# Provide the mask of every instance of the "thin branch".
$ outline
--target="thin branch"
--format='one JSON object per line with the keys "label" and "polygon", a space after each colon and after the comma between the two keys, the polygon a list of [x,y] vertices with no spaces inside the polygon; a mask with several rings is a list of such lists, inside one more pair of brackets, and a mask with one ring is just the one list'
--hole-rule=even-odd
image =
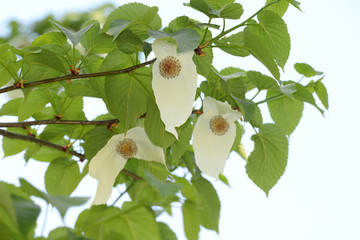
{"label": "thin branch", "polygon": [[261,12],[267,8],[271,5],[279,2],[279,0],[274,0],[266,5],[260,9],[259,10],[244,21],[241,23],[225,31],[223,31],[217,36],[209,41],[209,43],[212,43],[218,40],[222,37],[235,30],[240,27],[241,27],[245,26],[247,22],[254,18],[256,16]]}
{"label": "thin branch", "polygon": [[139,180],[143,180],[143,178],[134,174],[134,173],[128,171],[124,169],[121,170],[122,173],[131,177],[136,181]]}
{"label": "thin branch", "polygon": [[[63,152],[68,153],[79,158],[81,162],[85,160],[86,156],[77,152],[72,150],[68,150],[66,147],[55,144],[52,143],[44,140],[38,139],[32,136],[29,136],[15,133],[0,129],[0,135],[10,138],[15,139],[22,140],[35,143],[40,145],[49,147]],[[142,180],[143,180],[143,178],[131,172],[124,169],[122,169],[121,172],[129,176],[135,180],[133,181]]]}
{"label": "thin branch", "polygon": [[152,60],[143,63],[127,68],[118,70],[103,72],[92,73],[75,75],[70,75],[59,77],[52,78],[28,83],[24,83],[20,86],[21,85],[14,85],[0,89],[0,94],[21,88],[24,88],[36,86],[49,83],[62,81],[67,80],[79,79],[88,78],[100,77],[104,76],[115,75],[123,73],[128,73],[138,68],[140,68],[150,64],[154,63],[156,59],[152,59]]}
{"label": "thin branch", "polygon": [[51,119],[47,120],[30,121],[22,122],[12,122],[10,123],[0,122],[0,127],[22,127],[37,125],[53,124],[72,125],[105,125],[110,126],[110,125],[118,123],[120,121],[117,119],[106,120],[100,121],[84,121],[70,120],[66,120]]}
{"label": "thin branch", "polygon": [[49,147],[63,152],[68,153],[77,157],[81,160],[79,161],[84,161],[86,157],[84,157],[86,156],[75,151],[66,149],[64,146],[57,145],[50,142],[44,140],[38,139],[32,136],[22,135],[24,134],[19,134],[0,129],[0,135],[10,138],[15,139],[22,140],[35,143],[41,145]]}

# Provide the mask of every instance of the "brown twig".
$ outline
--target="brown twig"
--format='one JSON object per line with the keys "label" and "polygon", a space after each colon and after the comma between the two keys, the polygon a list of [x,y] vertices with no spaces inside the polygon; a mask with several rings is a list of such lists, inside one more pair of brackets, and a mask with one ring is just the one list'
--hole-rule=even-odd
{"label": "brown twig", "polygon": [[0,89],[0,94],[21,88],[24,88],[36,86],[49,83],[67,80],[69,80],[87,78],[101,77],[104,76],[115,75],[123,73],[128,73],[138,68],[140,68],[150,64],[154,63],[156,59],[152,59],[152,60],[142,63],[128,68],[118,70],[103,72],[92,73],[75,75],[70,75],[59,77],[52,78],[28,83],[24,83],[20,86],[19,86],[15,84],[11,86],[3,88]]}
{"label": "brown twig", "polygon": [[117,119],[106,120],[100,121],[86,121],[68,120],[48,119],[50,120],[27,121],[25,122],[14,122],[8,123],[0,122],[0,127],[23,127],[36,125],[53,124],[73,125],[105,125],[110,126],[115,123],[117,123],[120,121]]}
{"label": "brown twig", "polygon": [[[0,129],[0,135],[10,138],[32,142],[40,145],[45,146],[61,151],[68,153],[75,156],[79,158],[81,162],[85,160],[86,156],[77,152],[72,150],[67,150],[69,149],[65,146],[61,146],[44,140],[38,139],[33,136],[29,136],[15,133]],[[143,178],[131,172],[124,169],[122,169],[121,172],[126,175],[127,175],[132,178],[136,181],[138,180],[142,180]]]}
{"label": "brown twig", "polygon": [[77,157],[81,160],[79,161],[84,161],[86,157],[84,155],[72,150],[69,150],[63,146],[57,145],[47,141],[36,138],[32,136],[29,136],[11,132],[4,130],[0,129],[0,135],[10,138],[15,139],[22,140],[35,143],[40,145],[45,146],[61,151],[68,153]]}
{"label": "brown twig", "polygon": [[143,180],[143,178],[133,173],[128,171],[129,170],[123,169],[120,171],[124,174],[129,176],[135,180],[133,181],[142,180]]}

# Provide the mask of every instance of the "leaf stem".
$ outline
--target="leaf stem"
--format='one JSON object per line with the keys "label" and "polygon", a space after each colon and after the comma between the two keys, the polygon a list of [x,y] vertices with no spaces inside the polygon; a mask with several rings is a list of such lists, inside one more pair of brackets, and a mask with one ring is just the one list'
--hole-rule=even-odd
{"label": "leaf stem", "polygon": [[271,101],[284,97],[285,96],[281,93],[279,93],[271,97],[265,99],[256,103],[256,105],[262,104],[263,103]]}
{"label": "leaf stem", "polygon": [[[138,68],[140,68],[150,64],[154,63],[156,59],[152,59],[152,60],[130,67],[123,69],[111,71],[103,72],[90,73],[86,74],[73,75],[69,75],[47,79],[42,80],[23,84],[23,88],[31,87],[49,83],[62,81],[67,80],[90,78],[106,76],[115,75],[124,73],[128,73]],[[3,93],[18,89],[20,87],[18,87],[14,85],[9,87],[1,88],[0,90],[0,94]]]}
{"label": "leaf stem", "polygon": [[245,24],[257,15],[271,5],[280,1],[281,0],[276,0],[269,3],[260,9],[244,21],[241,23],[227,30],[222,32],[217,36],[209,41],[210,44],[220,39],[220,38],[233,31],[240,27],[244,26]]}
{"label": "leaf stem", "polygon": [[119,201],[122,196],[129,191],[129,190],[133,185],[135,181],[131,181],[131,183],[127,187],[124,192],[121,193],[118,197],[113,203],[113,204],[110,205],[113,206],[115,205],[117,201]]}
{"label": "leaf stem", "polygon": [[[200,45],[203,45],[205,41],[205,39],[209,28],[208,26],[205,30],[203,37],[200,43]],[[210,25],[212,18],[209,18],[208,25]]]}
{"label": "leaf stem", "polygon": [[258,90],[256,94],[249,100],[252,101],[253,101],[254,98],[257,97],[260,92],[260,90]]}

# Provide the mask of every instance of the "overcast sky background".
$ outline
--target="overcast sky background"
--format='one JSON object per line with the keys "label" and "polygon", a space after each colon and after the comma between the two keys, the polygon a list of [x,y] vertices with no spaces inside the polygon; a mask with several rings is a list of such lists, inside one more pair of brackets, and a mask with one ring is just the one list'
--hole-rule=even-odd
{"label": "overcast sky background", "polygon": [[[336,1],[323,0],[311,1],[301,0],[302,13],[291,6],[284,18],[290,32],[292,49],[281,79],[298,81],[300,77],[292,67],[297,62],[305,62],[326,74],[324,81],[329,93],[330,107],[324,118],[314,107],[306,104],[300,124],[291,136],[288,163],[285,173],[267,197],[246,175],[244,160],[233,153],[227,162],[225,173],[231,183],[231,189],[220,182],[215,183],[221,202],[220,234],[201,229],[200,240],[229,240],[244,239],[249,240],[272,239],[284,240],[321,239],[360,239],[360,159],[359,155],[360,143],[359,139],[360,129],[359,125],[360,81],[358,73],[360,52],[359,43],[360,16],[358,12],[360,2],[354,0]],[[86,11],[107,2],[120,5],[131,1],[73,0],[52,1],[40,0],[13,0],[0,3],[0,35],[6,31],[6,23],[12,18],[28,23],[38,20],[52,13],[58,16],[74,11]],[[26,166],[21,154],[11,157],[0,160],[0,179],[18,185],[18,177],[24,177],[40,189],[45,189],[43,179],[47,164],[31,161]],[[183,0],[140,0],[145,4],[159,7],[159,14],[163,21],[163,27],[171,20],[178,16],[187,15],[200,21],[207,22],[206,16],[182,5]],[[264,67],[251,57],[243,58],[236,58],[216,52],[220,57],[215,57],[214,64],[218,70],[229,66],[239,67],[246,70],[256,70],[270,75]],[[96,181],[86,176],[72,196],[95,196]],[[185,239],[182,228],[181,211],[174,210],[174,220],[162,215],[161,220],[170,222],[171,227],[177,234],[180,240]],[[263,6],[265,0],[236,0],[245,8],[244,19]],[[58,214],[53,209],[46,224],[45,233],[62,224]],[[250,153],[253,145],[250,138],[254,131],[246,126],[246,135],[243,139],[246,150]],[[73,226],[76,215],[82,210],[77,209],[68,211],[65,223],[69,226]],[[39,219],[39,228],[36,233],[41,234],[44,217],[43,212]],[[86,115],[91,118],[104,111],[99,104],[99,112]],[[44,206],[43,202],[36,200],[38,204]],[[88,104],[85,109],[90,109]],[[34,169],[38,170],[34,175]]]}

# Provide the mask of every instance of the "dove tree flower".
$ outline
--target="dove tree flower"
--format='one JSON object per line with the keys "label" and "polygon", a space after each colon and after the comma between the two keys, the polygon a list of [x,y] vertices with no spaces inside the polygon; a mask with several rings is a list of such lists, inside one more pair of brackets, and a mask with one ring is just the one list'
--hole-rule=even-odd
{"label": "dove tree flower", "polygon": [[199,117],[195,125],[193,135],[193,145],[195,156],[195,160],[200,170],[208,175],[217,179],[219,178],[219,173],[223,173],[226,160],[227,160],[232,146],[236,136],[236,126],[234,122],[238,120],[241,116],[240,112],[231,109],[231,106],[227,103],[218,101],[211,97],[206,97],[204,101],[203,108],[204,113]]}
{"label": "dove tree flower", "polygon": [[165,164],[165,159],[163,149],[155,145],[150,141],[143,128],[139,127],[135,127],[127,131],[126,135],[124,134],[120,134],[112,136],[105,146],[91,159],[89,166],[89,174],[98,180],[97,192],[95,198],[92,203],[92,205],[106,204],[111,194],[113,185],[118,174],[124,167],[127,161],[131,158],[136,158],[151,161],[157,161]]}
{"label": "dove tree flower", "polygon": [[177,46],[174,44],[162,39],[158,39],[153,42],[152,47],[157,59],[153,65],[153,74],[152,85],[157,105],[159,109],[161,118],[165,125],[165,130],[173,134],[177,138],[178,136],[175,128],[185,123],[192,111],[197,85],[197,76],[196,67],[192,59],[194,51],[190,51],[179,53],[177,51]]}

